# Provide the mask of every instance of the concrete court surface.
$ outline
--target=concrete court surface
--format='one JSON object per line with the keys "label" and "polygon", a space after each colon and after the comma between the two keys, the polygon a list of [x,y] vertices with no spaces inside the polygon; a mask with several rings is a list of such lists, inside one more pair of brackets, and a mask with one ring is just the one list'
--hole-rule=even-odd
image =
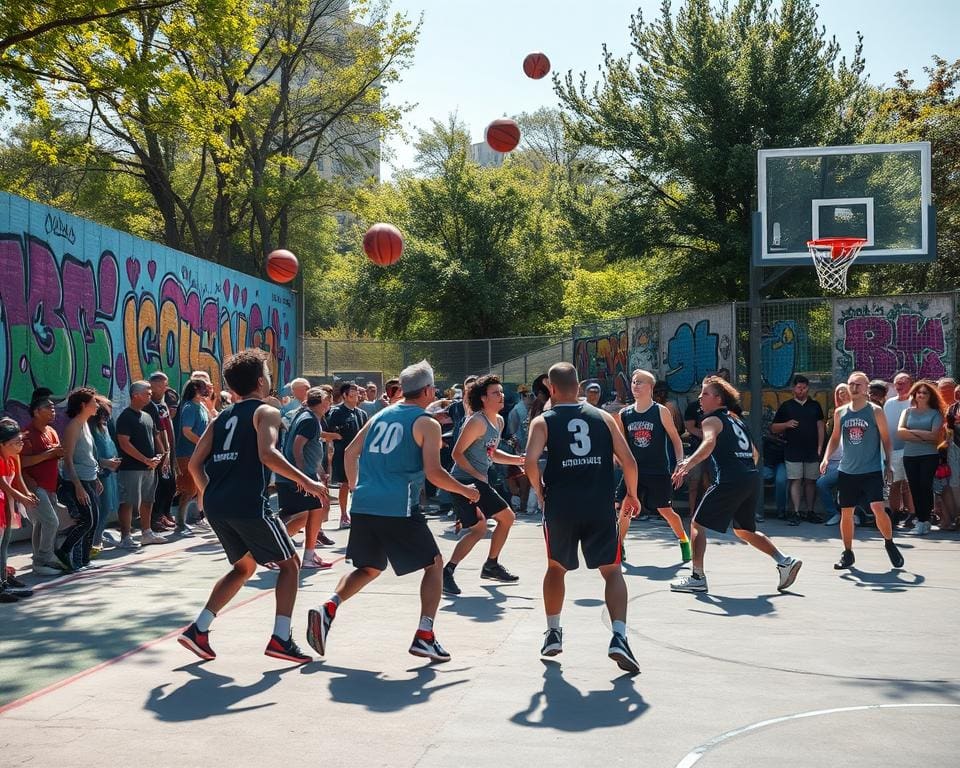
{"label": "concrete court surface", "polygon": [[[838,573],[831,568],[840,551],[835,529],[809,524],[793,529],[773,520],[761,526],[787,551],[805,562],[791,592],[779,595],[772,561],[731,538],[713,537],[706,557],[710,595],[673,594],[667,585],[680,568],[678,548],[660,521],[635,522],[628,539],[629,636],[643,673],[631,678],[607,658],[600,575],[584,569],[568,574],[563,654],[548,662],[538,656],[545,624],[539,586],[546,559],[538,520],[520,516],[501,560],[522,578],[513,586],[479,580],[484,543],[457,570],[463,596],[442,601],[436,632],[454,660],[435,666],[406,653],[418,618],[418,575],[397,579],[390,571],[341,608],[331,631],[327,658],[298,668],[261,655],[272,627],[274,574],[261,569],[212,627],[215,661],[202,663],[175,642],[177,631],[194,617],[227,562],[212,535],[173,541],[132,554],[105,553],[96,571],[47,583],[32,599],[0,607],[0,766],[252,766],[314,763],[325,766],[682,766],[924,766],[960,765],[959,540],[956,534],[898,537],[907,565],[893,572],[875,530],[858,530],[856,570]],[[293,625],[303,649],[306,610],[327,597],[346,565],[341,560],[332,571],[304,575]],[[442,517],[430,520],[445,557],[455,544]],[[12,558],[30,582],[27,551],[21,543]],[[341,554],[347,532],[330,530],[337,545],[327,558]]]}

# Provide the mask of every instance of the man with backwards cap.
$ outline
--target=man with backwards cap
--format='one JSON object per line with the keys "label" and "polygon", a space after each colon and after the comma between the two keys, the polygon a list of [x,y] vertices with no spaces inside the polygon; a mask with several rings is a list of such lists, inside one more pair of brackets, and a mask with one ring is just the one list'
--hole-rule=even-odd
{"label": "man with backwards cap", "polygon": [[367,422],[345,451],[344,466],[351,492],[351,526],[346,556],[353,564],[354,570],[342,578],[330,598],[321,606],[308,612],[308,643],[322,656],[326,655],[327,636],[339,606],[380,575],[390,563],[398,577],[422,569],[420,622],[409,651],[412,655],[447,662],[451,657],[438,642],[433,630],[434,619],[441,597],[443,560],[422,513],[411,511],[410,486],[422,484],[425,476],[437,487],[466,497],[476,503],[480,496],[475,486],[459,483],[440,465],[441,427],[424,409],[434,400],[434,377],[432,367],[424,360],[404,369],[400,375],[403,400],[380,411]]}

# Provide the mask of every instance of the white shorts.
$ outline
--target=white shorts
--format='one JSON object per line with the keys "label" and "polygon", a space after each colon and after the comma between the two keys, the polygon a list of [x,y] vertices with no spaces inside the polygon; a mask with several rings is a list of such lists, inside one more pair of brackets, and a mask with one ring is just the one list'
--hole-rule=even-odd
{"label": "white shorts", "polygon": [[900,449],[898,450],[893,450],[891,456],[891,465],[893,472],[893,482],[907,481],[903,461],[904,453],[904,449]]}

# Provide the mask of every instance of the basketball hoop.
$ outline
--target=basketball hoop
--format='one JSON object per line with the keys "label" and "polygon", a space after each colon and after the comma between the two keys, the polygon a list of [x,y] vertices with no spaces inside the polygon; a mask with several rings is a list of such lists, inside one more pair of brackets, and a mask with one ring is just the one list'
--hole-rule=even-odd
{"label": "basketball hoop", "polygon": [[814,263],[821,288],[828,291],[845,292],[847,288],[847,275],[850,267],[859,255],[867,240],[860,238],[848,238],[832,237],[807,241],[807,245]]}

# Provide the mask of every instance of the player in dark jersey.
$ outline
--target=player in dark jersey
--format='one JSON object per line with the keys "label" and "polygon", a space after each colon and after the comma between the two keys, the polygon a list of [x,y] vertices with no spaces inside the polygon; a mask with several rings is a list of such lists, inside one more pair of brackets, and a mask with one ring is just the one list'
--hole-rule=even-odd
{"label": "player in dark jersey", "polygon": [[[638,497],[646,507],[655,509],[670,526],[680,545],[682,562],[689,562],[691,558],[690,544],[680,516],[672,509],[673,488],[671,475],[676,463],[676,457],[683,456],[683,446],[670,411],[653,400],[653,388],[656,383],[655,375],[637,368],[632,374],[631,385],[635,402],[616,414],[615,419],[637,463],[638,471]],[[619,524],[621,547],[629,527],[629,517],[621,517]],[[617,492],[618,500],[624,494],[625,488],[622,482]]]}
{"label": "player in dark jersey", "polygon": [[671,590],[683,592],[707,592],[708,587],[703,564],[707,541],[706,530],[711,529],[723,533],[732,524],[737,537],[776,560],[779,577],[778,590],[785,590],[793,583],[802,564],[800,560],[784,555],[767,536],[756,530],[755,512],[759,487],[757,464],[759,455],[744,424],[736,414],[741,413],[739,394],[731,384],[718,376],[710,376],[704,380],[699,400],[705,415],[702,422],[703,440],[695,452],[677,465],[673,475],[675,487],[679,487],[692,467],[709,460],[712,464],[714,481],[702,497],[691,522],[691,534],[693,557],[691,574],[671,583]]}
{"label": "player in dark jersey", "polygon": [[398,576],[423,570],[420,588],[420,622],[408,653],[443,663],[451,658],[438,642],[432,628],[441,597],[443,561],[434,538],[421,511],[412,509],[410,488],[421,486],[425,478],[439,488],[465,496],[475,504],[480,498],[479,490],[456,481],[440,464],[441,425],[424,410],[435,398],[433,369],[425,360],[404,369],[399,376],[404,399],[376,413],[345,450],[344,467],[351,491],[351,526],[346,556],[353,564],[354,570],[342,578],[330,598],[320,606],[308,612],[308,643],[322,656],[326,654],[328,633],[342,602],[356,594],[391,565]]}
{"label": "player in dark jersey", "polygon": [[326,497],[326,487],[290,464],[276,447],[282,422],[279,410],[263,402],[272,387],[266,353],[259,349],[245,349],[227,359],[223,366],[223,375],[238,400],[222,411],[204,432],[189,463],[189,469],[198,487],[208,521],[217,535],[233,569],[216,583],[206,604],[196,620],[179,636],[179,642],[202,659],[209,660],[216,656],[209,643],[208,632],[214,617],[238,592],[255,571],[257,564],[276,563],[279,571],[276,586],[276,615],[273,633],[265,651],[265,655],[299,663],[311,662],[311,657],[303,653],[292,638],[291,619],[297,593],[300,564],[293,543],[278,515],[270,511],[267,492],[271,472],[295,482],[305,491],[319,498]]}
{"label": "player in dark jersey", "polygon": [[[614,499],[614,455],[622,466],[626,491],[622,509],[634,517],[640,510],[636,496],[637,465],[611,414],[578,400],[578,382],[576,370],[570,363],[556,363],[547,374],[552,407],[531,422],[524,467],[544,512],[544,533],[547,547],[548,565],[543,584],[544,605],[548,624],[541,655],[554,656],[562,652],[562,633],[560,618],[564,596],[566,571],[579,568],[578,548],[582,549],[587,568],[599,570],[606,583],[605,598],[612,621],[613,636],[608,648],[608,656],[627,672],[636,673],[640,671],[626,638],[627,589],[621,572],[620,543]],[[548,457],[542,479],[538,461],[546,448]]]}

